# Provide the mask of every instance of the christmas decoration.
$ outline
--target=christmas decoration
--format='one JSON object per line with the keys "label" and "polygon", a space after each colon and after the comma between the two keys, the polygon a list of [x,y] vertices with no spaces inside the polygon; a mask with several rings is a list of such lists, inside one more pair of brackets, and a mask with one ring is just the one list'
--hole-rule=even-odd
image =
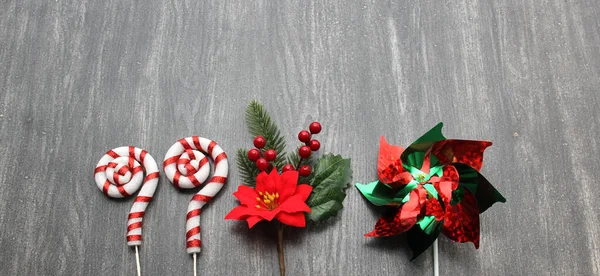
{"label": "christmas decoration", "polygon": [[[158,184],[159,177],[159,173],[157,165],[153,157],[146,150],[131,146],[126,146],[110,150],[98,161],[94,174],[95,181],[99,189],[107,196],[114,198],[123,198],[131,195],[140,189],[139,193],[135,199],[128,216],[127,231],[126,237],[128,246],[135,246],[136,268],[138,276],[141,274],[139,255],[139,247],[142,242],[142,232],[143,218],[147,207],[152,199]],[[144,179],[144,172],[147,174]]]}
{"label": "christmas decoration", "polygon": [[496,202],[506,202],[505,198],[479,173],[483,163],[483,151],[493,143],[485,141],[448,140],[441,134],[442,122],[406,148],[388,144],[384,137],[381,137],[377,169],[379,180],[366,184],[357,183],[356,187],[373,205],[389,207],[389,213],[378,220],[373,231],[364,235],[370,237],[384,237],[406,233],[408,244],[413,253],[413,259],[417,257],[434,243],[434,261],[437,261],[436,240],[440,233],[457,242],[472,242],[478,249],[480,232],[479,215]]}
{"label": "christmas decoration", "polygon": [[190,136],[192,137],[182,138],[170,147],[165,156],[163,168],[167,177],[177,189],[189,189],[199,187],[208,178],[210,169],[209,161],[205,153],[209,155],[213,161],[214,171],[213,175],[203,187],[192,198],[188,206],[186,218],[186,243],[187,253],[193,255],[193,272],[196,276],[196,261],[197,255],[201,250],[200,223],[200,218],[201,208],[213,198],[222,188],[226,182],[228,173],[228,162],[226,153],[215,141],[197,136]]}
{"label": "christmas decoration", "polygon": [[262,221],[273,223],[277,231],[277,245],[280,267],[280,275],[285,275],[285,266],[283,250],[283,232],[286,227],[307,227],[307,221],[320,222],[338,214],[346,195],[345,190],[351,182],[352,172],[350,168],[350,159],[329,153],[317,157],[317,152],[320,148],[320,142],[314,138],[323,129],[319,122],[310,123],[309,130],[301,130],[297,137],[300,143],[296,151],[287,154],[285,141],[278,128],[261,104],[252,100],[246,110],[246,120],[250,134],[255,137],[253,143],[255,147],[249,150],[238,149],[236,162],[245,184],[239,186],[234,195],[240,202],[224,219],[245,220],[250,228]]}

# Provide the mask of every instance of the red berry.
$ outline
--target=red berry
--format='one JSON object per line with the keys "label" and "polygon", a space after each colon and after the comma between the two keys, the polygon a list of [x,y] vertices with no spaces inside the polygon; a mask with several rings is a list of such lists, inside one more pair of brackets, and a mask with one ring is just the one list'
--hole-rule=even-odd
{"label": "red berry", "polygon": [[282,168],[282,172],[291,171],[295,170],[294,169],[293,165],[289,164],[287,164]]}
{"label": "red berry", "polygon": [[269,162],[264,158],[259,158],[256,162],[256,164],[257,168],[261,171],[263,171],[267,169],[269,165]]}
{"label": "red berry", "polygon": [[268,149],[264,154],[264,158],[268,161],[272,161],[276,159],[277,154],[275,150],[271,149]]}
{"label": "red berry", "polygon": [[259,150],[255,148],[254,149],[250,149],[248,152],[248,157],[252,162],[256,162],[261,156],[261,154]]}
{"label": "red berry", "polygon": [[313,151],[318,151],[320,147],[320,142],[317,140],[311,140],[309,144],[310,149]]}
{"label": "red berry", "polygon": [[310,141],[311,138],[311,134],[306,130],[301,130],[298,135],[298,139],[302,142],[306,142]]}
{"label": "red berry", "polygon": [[301,146],[298,151],[301,158],[306,158],[310,157],[311,153],[311,148],[307,146]]}
{"label": "red berry", "polygon": [[260,149],[264,147],[266,144],[266,139],[262,136],[256,136],[254,140],[254,145],[255,147]]}
{"label": "red berry", "polygon": [[306,165],[302,165],[299,170],[299,173],[300,175],[305,177],[310,175],[311,171],[311,170],[310,166]]}
{"label": "red berry", "polygon": [[320,132],[322,128],[321,124],[318,122],[312,122],[309,127],[310,131],[312,134],[316,134],[320,133]]}

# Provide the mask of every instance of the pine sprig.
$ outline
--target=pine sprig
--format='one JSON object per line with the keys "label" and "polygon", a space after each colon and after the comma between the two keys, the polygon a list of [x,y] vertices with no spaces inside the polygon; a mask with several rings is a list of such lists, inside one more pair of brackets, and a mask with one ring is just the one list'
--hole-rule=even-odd
{"label": "pine sprig", "polygon": [[245,111],[245,117],[249,132],[253,136],[263,136],[267,141],[265,149],[274,149],[277,153],[277,157],[272,164],[280,170],[285,165],[286,155],[285,149],[286,145],[285,140],[281,135],[280,131],[262,105],[257,100],[252,100],[249,104]]}
{"label": "pine sprig", "polygon": [[239,170],[244,184],[254,187],[256,184],[256,176],[260,173],[254,162],[250,161],[247,156],[247,150],[239,148],[236,153],[236,163]]}

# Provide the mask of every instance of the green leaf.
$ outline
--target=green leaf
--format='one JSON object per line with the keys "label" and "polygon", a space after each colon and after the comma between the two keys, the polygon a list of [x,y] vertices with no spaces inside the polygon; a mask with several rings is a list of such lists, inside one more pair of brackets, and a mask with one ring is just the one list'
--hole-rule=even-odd
{"label": "green leaf", "polygon": [[236,163],[241,175],[244,184],[254,187],[256,184],[256,176],[260,173],[254,162],[250,161],[247,156],[247,150],[243,149],[238,149],[236,153]]}
{"label": "green leaf", "polygon": [[281,136],[281,132],[271,117],[261,104],[257,100],[252,100],[249,104],[245,111],[245,117],[249,133],[254,137],[257,136],[263,136],[266,140],[266,144],[265,149],[273,149],[277,152],[277,156],[273,163],[274,166],[280,169],[285,165],[286,155],[285,149],[286,147],[285,139]]}
{"label": "green leaf", "polygon": [[345,159],[339,155],[334,155],[330,153],[318,158],[314,168],[310,185],[314,188],[310,196],[307,201],[307,205],[311,208],[311,213],[307,214],[308,218],[313,221],[321,221],[336,215],[343,206],[342,203],[346,195],[345,190],[350,184],[352,177],[352,171],[350,167],[351,159]]}
{"label": "green leaf", "polygon": [[316,206],[311,209],[311,213],[307,213],[308,219],[314,221],[321,221],[325,220],[330,217],[336,215],[338,211],[344,207],[340,201],[332,200],[326,202],[322,204]]}

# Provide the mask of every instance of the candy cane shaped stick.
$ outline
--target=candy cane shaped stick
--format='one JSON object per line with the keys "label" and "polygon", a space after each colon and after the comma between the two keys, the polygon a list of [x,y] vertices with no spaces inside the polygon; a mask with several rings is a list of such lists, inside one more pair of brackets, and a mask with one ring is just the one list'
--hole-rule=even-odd
{"label": "candy cane shaped stick", "polygon": [[196,275],[196,254],[201,251],[200,225],[200,210],[207,203],[220,191],[225,184],[228,172],[228,163],[226,154],[220,146],[212,140],[196,136],[183,138],[170,147],[165,157],[163,168],[168,178],[176,188],[185,189],[198,187],[208,178],[210,167],[208,160],[204,153],[210,155],[214,164],[214,173],[208,182],[191,200],[188,206],[186,218],[186,245],[188,254],[193,254],[194,264],[194,275]]}
{"label": "candy cane shaped stick", "polygon": [[[99,189],[107,196],[114,198],[122,198],[127,197],[134,193],[142,186],[132,206],[128,216],[127,231],[126,239],[128,246],[135,246],[137,276],[141,275],[139,260],[138,246],[141,245],[143,218],[146,209],[153,196],[158,184],[159,176],[159,172],[156,162],[153,157],[144,150],[133,146],[114,148],[108,151],[99,161],[95,169],[94,175],[95,181]],[[146,178],[143,177],[144,171],[146,172]]]}

